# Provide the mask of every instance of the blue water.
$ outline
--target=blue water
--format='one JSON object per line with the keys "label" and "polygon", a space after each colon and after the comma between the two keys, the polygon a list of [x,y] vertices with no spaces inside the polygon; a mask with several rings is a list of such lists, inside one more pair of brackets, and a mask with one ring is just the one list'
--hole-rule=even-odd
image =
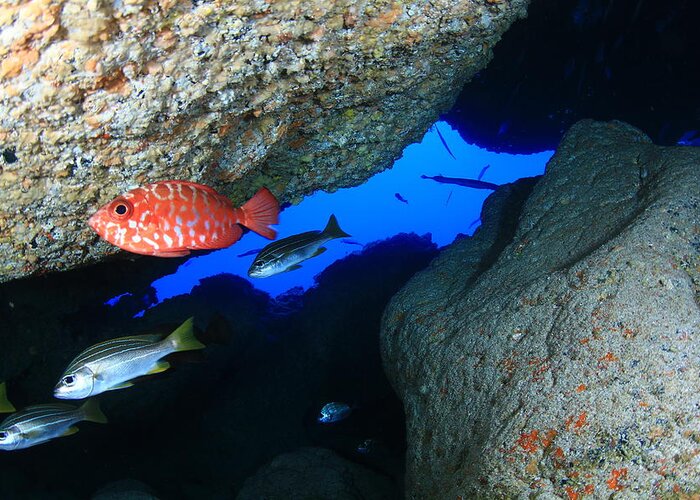
{"label": "blue water", "polygon": [[[246,278],[257,288],[275,296],[295,287],[308,288],[314,284],[314,277],[334,261],[361,249],[363,245],[403,232],[413,232],[421,235],[430,233],[434,242],[440,247],[451,243],[457,234],[472,234],[478,226],[482,204],[491,191],[474,189],[440,183],[427,179],[421,179],[421,175],[476,178],[488,164],[481,180],[499,184],[512,182],[520,178],[542,174],[546,163],[552,155],[552,150],[530,155],[514,155],[493,153],[467,143],[444,121],[437,125],[456,159],[448,153],[434,127],[425,134],[421,142],[408,146],[392,168],[376,175],[360,186],[339,190],[333,193],[318,192],[281,212],[278,228],[278,239],[306,231],[323,229],[330,215],[335,213],[341,227],[351,238],[331,241],[326,245],[327,251],[321,255],[303,262],[301,269],[262,279],[247,278],[247,270],[256,255],[238,256],[266,246],[270,241],[250,231],[238,242],[229,248],[193,257],[179,267],[176,273],[162,277],[153,283],[159,302],[171,297],[188,293],[203,278],[222,273],[230,273]],[[407,202],[399,201],[396,192]],[[116,297],[109,302],[116,303]]]}

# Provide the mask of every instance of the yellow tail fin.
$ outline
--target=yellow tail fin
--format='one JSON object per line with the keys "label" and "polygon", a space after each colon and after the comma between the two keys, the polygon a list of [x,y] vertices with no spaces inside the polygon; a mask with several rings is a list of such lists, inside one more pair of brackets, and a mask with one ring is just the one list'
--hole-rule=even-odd
{"label": "yellow tail fin", "polygon": [[199,341],[194,335],[193,322],[193,317],[190,317],[179,327],[165,339],[172,347],[175,352],[202,349],[207,347]]}
{"label": "yellow tail fin", "polygon": [[101,410],[99,406],[97,399],[91,398],[86,401],[80,408],[83,414],[83,419],[87,421],[95,422],[100,423],[108,423],[107,418]]}
{"label": "yellow tail fin", "polygon": [[11,413],[16,411],[16,409],[8,399],[7,400],[6,386],[5,382],[0,382],[0,413]]}

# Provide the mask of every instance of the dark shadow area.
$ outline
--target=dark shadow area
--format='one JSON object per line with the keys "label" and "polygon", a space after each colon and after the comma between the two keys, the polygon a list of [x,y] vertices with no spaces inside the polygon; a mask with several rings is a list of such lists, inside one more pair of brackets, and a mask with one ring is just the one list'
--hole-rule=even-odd
{"label": "dark shadow area", "polygon": [[533,0],[528,10],[528,17],[515,23],[494,48],[494,59],[472,81],[466,84],[453,109],[443,116],[467,141],[494,151],[514,153],[529,153],[555,149],[565,131],[575,122],[584,118],[625,121],[643,130],[656,144],[674,145],[681,139],[687,143],[700,142],[700,102],[696,96],[700,85],[700,33],[695,24],[700,15],[700,4],[689,0],[652,1],[648,0]]}
{"label": "dark shadow area", "polygon": [[[8,397],[18,406],[52,402],[51,392],[64,368],[81,350],[102,340],[140,333],[165,333],[188,317],[194,315],[202,340],[209,344],[205,351],[168,357],[173,367],[127,389],[107,392],[98,397],[109,424],[80,423],[80,433],[24,450],[0,453],[0,495],[4,498],[86,498],[117,480],[137,488],[140,480],[162,498],[233,498],[246,479],[279,454],[310,446],[326,448],[355,463],[367,467],[400,495],[405,447],[403,408],[384,375],[379,352],[379,320],[388,301],[415,272],[425,267],[438,253],[429,236],[398,235],[333,264],[317,277],[317,286],[303,294],[292,291],[275,302],[240,277],[222,274],[205,280],[188,295],[178,296],[148,310],[142,319],[131,316],[150,302],[150,282],[170,269],[171,261],[149,259],[150,273],[139,265],[117,261],[108,265],[6,284],[0,288],[3,379],[8,381]],[[321,424],[315,420],[322,405],[330,401],[344,401],[354,406],[349,418],[334,424]],[[132,293],[112,308],[104,304],[104,300],[126,292]]]}

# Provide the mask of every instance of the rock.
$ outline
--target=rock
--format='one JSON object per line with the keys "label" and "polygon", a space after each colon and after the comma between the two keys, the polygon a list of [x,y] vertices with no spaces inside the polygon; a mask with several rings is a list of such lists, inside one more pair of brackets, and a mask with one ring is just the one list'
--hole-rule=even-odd
{"label": "rock", "polygon": [[473,0],[395,3],[337,1],[291,2],[223,1],[219,2],[34,0],[0,8],[0,198],[0,281],[93,263],[118,250],[97,238],[85,223],[91,213],[120,193],[143,183],[174,178],[206,183],[241,203],[266,184],[282,201],[296,202],[314,190],[356,185],[391,164],[406,145],[418,139],[439,115],[450,107],[463,83],[490,60],[493,46],[516,17],[524,16],[528,0],[485,2]]}
{"label": "rock", "polygon": [[533,0],[528,8],[527,20],[515,23],[506,33],[494,50],[494,57],[487,67],[466,84],[452,109],[442,116],[469,142],[494,151],[522,154],[556,149],[565,131],[579,119],[593,117],[600,120],[623,120],[643,130],[658,145],[675,145],[687,132],[695,132],[685,138],[699,143],[697,136],[699,108],[696,97],[700,81],[700,60],[695,56],[700,39],[695,21],[700,15],[700,3],[592,0]]}
{"label": "rock", "polygon": [[[692,494],[700,490],[697,417],[700,338],[700,152],[696,148],[656,147],[642,132],[622,123],[581,121],[570,130],[518,214],[516,209],[522,182],[498,191],[488,199],[482,217],[484,225],[473,237],[455,242],[392,299],[384,314],[381,340],[385,369],[404,405],[407,416],[407,498],[523,497],[540,494],[549,498],[581,495],[638,497]],[[513,212],[499,220],[493,213],[502,207]]]}
{"label": "rock", "polygon": [[302,448],[297,451],[280,455],[246,481],[236,498],[240,500],[257,500],[263,498],[270,500],[297,500],[317,498],[331,498],[341,500],[367,499],[386,500],[399,497],[396,487],[386,478],[361,466],[342,458],[330,450],[319,448]]}
{"label": "rock", "polygon": [[116,481],[108,484],[97,492],[90,498],[93,500],[158,500],[158,497],[154,495],[149,487],[140,481],[131,479]]}

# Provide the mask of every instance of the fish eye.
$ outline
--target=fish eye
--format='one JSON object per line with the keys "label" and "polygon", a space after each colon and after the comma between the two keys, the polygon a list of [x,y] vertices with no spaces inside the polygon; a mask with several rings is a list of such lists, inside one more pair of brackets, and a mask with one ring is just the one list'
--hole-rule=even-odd
{"label": "fish eye", "polygon": [[110,208],[111,215],[117,219],[124,219],[132,215],[133,209],[133,205],[129,201],[120,198],[114,201]]}
{"label": "fish eye", "polygon": [[73,375],[68,375],[63,378],[62,381],[66,386],[70,386],[69,387],[74,385],[76,381],[76,377]]}
{"label": "fish eye", "polygon": [[3,431],[4,432],[0,432],[0,441],[3,441],[7,439],[8,437],[8,433]]}

